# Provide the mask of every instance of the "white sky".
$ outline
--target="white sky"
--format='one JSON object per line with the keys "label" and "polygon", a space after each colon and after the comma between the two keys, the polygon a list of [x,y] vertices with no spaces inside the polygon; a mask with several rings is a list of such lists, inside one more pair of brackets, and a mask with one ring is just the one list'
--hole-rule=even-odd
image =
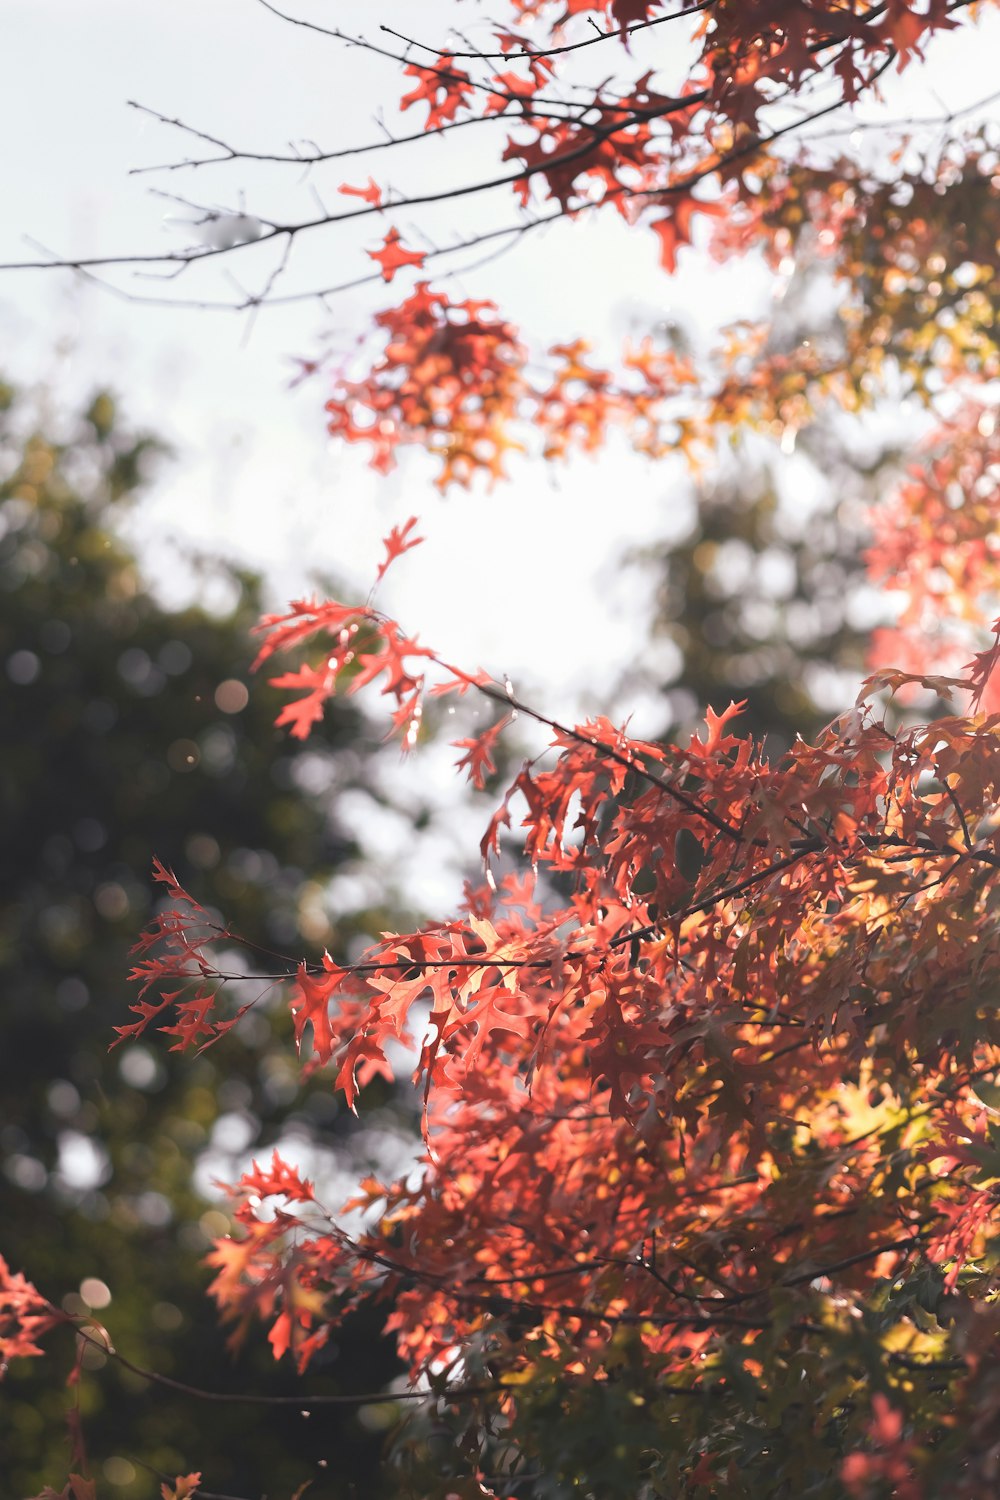
{"label": "white sky", "polygon": [[[265,568],[282,597],[306,592],[314,570],[332,572],[363,597],[388,528],[416,512],[428,543],[398,564],[379,602],[447,656],[512,677],[520,692],[561,715],[599,707],[613,679],[642,651],[643,593],[616,566],[625,549],[684,525],[686,481],[678,465],[649,465],[613,448],[597,459],[559,468],[515,462],[512,483],[486,493],[438,495],[424,459],[408,461],[386,482],[367,470],[363,450],[333,449],[325,438],[320,383],[287,392],[293,356],[313,354],[322,335],[346,352],[376,307],[389,305],[402,284],[344,296],[327,317],[312,303],[262,313],[252,327],[232,314],[131,305],[78,284],[64,272],[0,274],[0,368],[17,378],[46,378],[66,395],[111,382],[130,417],[165,435],[179,454],[138,516],[139,542],[168,594],[179,586],[170,546],[194,544]],[[0,135],[6,146],[0,198],[0,262],[34,257],[25,235],[61,254],[182,246],[185,236],[163,220],[186,212],[149,194],[154,185],[189,195],[208,205],[278,215],[309,210],[308,188],[293,169],[216,168],[129,178],[129,168],[189,155],[195,145],[125,105],[130,98],[250,149],[282,149],[289,139],[315,138],[326,148],[374,138],[373,112],[400,96],[399,69],[280,22],[250,0],[0,0]],[[688,251],[675,279],[658,270],[654,236],[626,229],[606,215],[557,228],[453,284],[466,295],[491,297],[538,342],[583,334],[612,358],[621,336],[671,318],[727,321],[758,310],[766,281],[751,261],[723,270]],[[987,27],[934,45],[940,59],[930,80],[917,66],[891,85],[903,106],[924,113],[961,106],[994,88],[999,28],[991,16]],[[449,17],[467,23],[485,13],[471,0],[301,0],[296,13],[349,29],[418,25],[425,40],[444,41]],[[446,183],[476,171],[472,132],[419,142],[393,162],[387,178],[402,188]],[[360,249],[382,239],[368,224],[359,236],[316,233],[302,244],[302,267],[327,284],[358,274]],[[335,166],[315,181],[329,205],[340,181],[387,180],[383,158]],[[431,226],[439,244],[487,221],[467,202],[444,211]],[[230,266],[254,285],[254,249]],[[510,197],[490,211],[510,219]]]}
{"label": "white sky", "polygon": [[[630,601],[614,591],[614,564],[624,544],[654,534],[683,480],[615,453],[565,469],[513,464],[514,482],[486,494],[438,496],[426,461],[407,461],[388,482],[370,474],[363,449],[336,450],[325,440],[320,383],[287,393],[293,355],[313,353],[323,333],[346,351],[373,308],[391,303],[400,283],[342,299],[330,319],[313,304],[263,313],[252,327],[231,314],[130,306],[50,273],[0,277],[0,327],[14,372],[51,373],[56,343],[70,346],[59,365],[64,388],[112,380],[131,415],[165,433],[181,455],[141,514],[142,533],[191,541],[265,566],[286,594],[305,590],[310,571],[326,568],[366,592],[382,534],[415,511],[429,543],[399,567],[381,602],[443,651],[527,683],[604,682],[626,658],[634,633]],[[0,101],[0,128],[20,145],[5,165],[0,259],[30,256],[24,234],[59,252],[184,243],[163,215],[185,215],[147,192],[157,183],[223,206],[270,204],[276,174],[220,171],[129,179],[129,166],[186,154],[182,138],[124,106],[127,96],[256,147],[281,146],[291,133],[332,143],[373,138],[372,108],[398,94],[398,70],[285,26],[248,0],[213,0],[212,4],[100,1],[84,8],[57,0],[6,0],[3,32],[6,86]],[[458,283],[470,295],[492,295],[540,341],[582,332],[613,351],[622,331],[674,315],[682,288],[657,271],[654,242],[595,225],[566,230]],[[357,274],[359,247],[382,239],[369,228],[355,242],[313,239],[305,255],[329,279]],[[452,159],[434,139],[392,168],[398,182],[421,167],[436,179]],[[715,300],[726,280],[731,315],[747,310],[740,278],[715,273]],[[327,201],[342,179],[363,181],[367,171],[351,163],[329,172],[322,186]],[[309,205],[293,168],[289,203],[300,212]],[[349,24],[359,7],[332,3],[322,11]],[[421,6],[423,25],[454,5]],[[476,220],[465,208],[454,228],[463,235]],[[396,1],[378,8],[391,20],[407,9]]]}

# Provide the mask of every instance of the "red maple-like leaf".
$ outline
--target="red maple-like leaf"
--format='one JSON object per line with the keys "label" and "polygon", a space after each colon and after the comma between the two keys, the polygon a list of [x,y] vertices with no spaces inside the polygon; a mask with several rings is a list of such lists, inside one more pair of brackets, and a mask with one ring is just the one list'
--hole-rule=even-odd
{"label": "red maple-like leaf", "polygon": [[325,1064],[332,1055],[336,1038],[330,1012],[330,1001],[343,977],[343,971],[331,964],[325,974],[312,975],[303,963],[299,968],[291,1002],[296,1040],[301,1050],[306,1025],[311,1026],[313,1047],[318,1063]]}
{"label": "red maple-like leaf", "polygon": [[257,670],[275,652],[288,650],[302,643],[322,631],[335,635],[352,628],[363,611],[330,600],[322,601],[313,598],[293,601],[284,614],[264,615],[253,631],[266,637],[253,664],[253,670]]}
{"label": "red maple-like leaf", "polygon": [[407,250],[402,245],[398,229],[392,228],[388,233],[381,249],[367,252],[370,258],[374,260],[380,265],[383,278],[386,282],[392,281],[396,271],[405,266],[422,267],[427,253]]}
{"label": "red maple-like leaf", "polygon": [[507,715],[478,735],[453,741],[454,746],[467,752],[457,761],[457,768],[468,770],[469,779],[476,788],[483,790],[486,778],[496,769],[493,757],[499,737],[503,730],[511,721],[511,716]]}
{"label": "red maple-like leaf", "polygon": [[405,552],[421,544],[425,538],[410,535],[418,523],[417,516],[410,516],[401,528],[394,526],[384,539],[385,557],[378,567],[376,578],[376,583],[380,582],[394,560]]}
{"label": "red maple-like leaf", "polygon": [[972,705],[975,710],[981,708],[1000,661],[1000,618],[993,623],[993,641],[988,648],[976,654],[965,668],[965,682],[972,695]]}
{"label": "red maple-like leaf", "polygon": [[294,1202],[313,1202],[315,1197],[312,1183],[302,1178],[297,1168],[284,1161],[275,1148],[269,1168],[262,1167],[254,1160],[250,1170],[244,1173],[237,1184],[237,1191],[255,1195],[261,1199],[271,1196],[283,1196]]}
{"label": "red maple-like leaf", "polygon": [[659,238],[661,264],[670,274],[676,270],[678,249],[691,243],[691,227],[695,213],[711,217],[725,216],[728,206],[720,202],[707,202],[696,199],[689,195],[683,195],[672,202],[667,217],[652,224],[652,228]]}
{"label": "red maple-like leaf", "polygon": [[358,197],[371,206],[378,207],[382,206],[382,190],[370,175],[367,184],[362,186],[356,186],[345,183],[340,184],[338,191],[344,195]]}
{"label": "red maple-like leaf", "polygon": [[298,669],[270,679],[271,684],[277,688],[297,691],[305,689],[304,693],[283,708],[276,722],[279,727],[288,725],[294,738],[306,739],[314,725],[322,720],[326,703],[333,690],[334,678],[329,668],[317,669],[305,664]]}
{"label": "red maple-like leaf", "polygon": [[422,101],[428,105],[427,130],[433,130],[453,120],[475,90],[468,73],[457,67],[451,55],[442,54],[435,65],[426,67],[411,63],[404,70],[405,76],[417,79],[416,86],[400,100],[400,109],[404,110]]}

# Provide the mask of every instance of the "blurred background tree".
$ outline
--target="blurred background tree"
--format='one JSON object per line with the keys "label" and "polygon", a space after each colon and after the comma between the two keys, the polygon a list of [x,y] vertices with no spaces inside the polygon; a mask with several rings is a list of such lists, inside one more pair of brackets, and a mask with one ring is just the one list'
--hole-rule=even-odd
{"label": "blurred background tree", "polygon": [[[874,623],[884,618],[885,603],[865,579],[864,554],[868,510],[899,470],[915,436],[913,417],[885,406],[862,421],[827,404],[810,412],[798,431],[789,428],[773,443],[754,433],[734,432],[732,444],[691,488],[689,525],[680,539],[645,549],[634,559],[653,585],[652,643],[659,645],[659,673],[645,671],[635,684],[653,682],[665,701],[665,733],[681,741],[699,727],[706,704],[721,710],[731,699],[747,701],[741,728],[766,742],[773,757],[789,746],[797,734],[808,740],[851,700],[866,669],[865,656]],[[838,350],[844,335],[830,304],[832,290],[822,265],[806,259],[790,283],[774,319],[767,354],[789,353],[808,339]]]}
{"label": "blurred background tree", "polygon": [[[357,861],[360,852],[335,823],[335,793],[357,781],[363,726],[356,712],[339,705],[327,720],[322,747],[304,751],[272,728],[277,706],[265,683],[245,686],[262,602],[258,579],[215,564],[203,571],[204,588],[222,607],[164,608],[143,577],[118,525],[163,453],[156,439],[129,431],[106,392],[70,421],[39,415],[38,403],[4,385],[0,390],[0,945],[0,1251],[14,1267],[26,1267],[49,1295],[109,1320],[118,1349],[139,1363],[196,1385],[271,1393],[294,1390],[294,1376],[253,1343],[237,1368],[222,1346],[198,1254],[226,1223],[198,1188],[218,1156],[266,1152],[275,1138],[311,1143],[329,1165],[408,1145],[404,1114],[385,1093],[360,1138],[326,1082],[300,1090],[285,1007],[255,1007],[229,1040],[223,1059],[210,1050],[194,1063],[132,1045],[107,1054],[113,1025],[128,1020],[128,949],[159,899],[149,874],[154,854],[234,927],[268,950],[295,951],[303,943],[344,953],[361,933],[389,925],[386,913],[372,910],[333,925],[323,905],[323,880]],[[171,1474],[198,1466],[212,1490],[283,1495],[319,1474],[329,1496],[380,1496],[378,1412],[303,1414],[204,1406],[148,1385],[111,1363],[78,1387],[93,1472],[125,1500],[156,1489],[142,1463]],[[48,1373],[19,1361],[7,1376],[0,1415],[4,1494],[23,1497],[66,1473],[66,1397]],[[350,1327],[314,1374],[318,1389],[379,1390],[397,1370],[391,1349],[373,1323]]]}
{"label": "blurred background tree", "polygon": [[703,716],[706,703],[720,710],[732,699],[747,701],[742,727],[759,739],[766,739],[773,755],[789,745],[797,732],[808,740],[843,701],[843,675],[857,681],[863,673],[866,632],[856,611],[862,586],[858,531],[839,507],[816,504],[796,515],[781,497],[773,466],[762,456],[755,464],[721,472],[698,490],[696,519],[686,537],[666,549],[647,552],[646,563],[656,577],[654,636],[669,645],[673,668],[663,685],[671,738],[683,738]]}

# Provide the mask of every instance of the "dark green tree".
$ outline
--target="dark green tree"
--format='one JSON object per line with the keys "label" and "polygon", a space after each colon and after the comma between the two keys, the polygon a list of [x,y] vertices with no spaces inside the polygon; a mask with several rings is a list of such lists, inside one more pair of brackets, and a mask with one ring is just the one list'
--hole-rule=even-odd
{"label": "dark green tree", "polygon": [[671,643],[677,664],[665,686],[672,726],[688,731],[707,703],[721,707],[731,699],[746,700],[745,727],[758,738],[767,737],[773,749],[787,747],[797,732],[807,736],[827,721],[835,709],[831,686],[842,681],[841,674],[861,675],[866,635],[852,617],[852,597],[860,583],[861,559],[857,528],[845,525],[831,507],[797,517],[782,508],[771,468],[764,462],[748,473],[725,475],[699,492],[695,523],[683,540],[648,559],[657,572],[655,635]]}
{"label": "dark green tree", "polygon": [[[203,1292],[208,1280],[197,1253],[220,1228],[219,1212],[195,1190],[194,1166],[207,1151],[269,1150],[270,1141],[292,1135],[326,1152],[363,1150],[327,1085],[300,1093],[290,1061],[288,1015],[261,1000],[228,1042],[223,1069],[207,1051],[194,1066],[132,1044],[108,1054],[113,1025],[127,1020],[128,949],[159,898],[150,873],[154,854],[269,956],[309,943],[343,952],[360,930],[387,923],[377,911],[334,925],[322,906],[323,879],[359,853],[337,827],[329,788],[351,784],[363,725],[348,707],[330,716],[322,750],[303,751],[273,728],[276,704],[264,684],[245,689],[262,601],[256,578],[216,566],[234,604],[221,613],[194,606],[174,612],[159,604],[122,537],[116,519],[134,502],[161,450],[155,439],[129,431],[106,393],[57,437],[28,399],[5,387],[0,392],[0,902],[0,1254],[78,1312],[90,1306],[127,1357],[188,1384],[274,1394],[294,1390],[294,1378],[255,1345],[234,1368]],[[90,1349],[78,1393],[94,1472],[124,1499],[158,1491],[142,1464],[173,1473],[197,1465],[213,1490],[282,1495],[317,1477],[319,1495],[379,1494],[377,1435],[352,1412],[306,1418],[298,1410],[205,1406],[145,1382]],[[66,1473],[66,1396],[45,1373],[18,1361],[7,1377],[0,1409],[4,1495],[25,1496]],[[311,1384],[332,1394],[342,1388],[380,1390],[396,1367],[372,1320],[348,1329]]]}
{"label": "dark green tree", "polygon": [[[839,413],[806,407],[808,418],[797,433],[787,429],[782,452],[755,434],[738,436],[706,477],[693,487],[690,525],[684,535],[670,545],[648,549],[641,558],[655,579],[653,637],[670,651],[669,677],[656,683],[664,688],[671,736],[683,738],[698,726],[706,702],[720,709],[731,699],[746,701],[742,729],[767,742],[773,755],[788,747],[798,733],[808,740],[829,721],[863,673],[871,629],[880,606],[864,576],[866,515],[905,450],[898,419],[860,429]],[[772,328],[768,352],[787,355],[809,338],[842,355],[842,329],[829,313],[830,287],[821,265],[806,263],[792,284]]]}

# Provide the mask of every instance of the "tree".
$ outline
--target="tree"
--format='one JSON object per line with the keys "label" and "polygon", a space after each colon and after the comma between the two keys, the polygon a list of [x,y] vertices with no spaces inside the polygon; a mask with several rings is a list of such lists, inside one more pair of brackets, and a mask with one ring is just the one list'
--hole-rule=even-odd
{"label": "tree", "polygon": [[[202,570],[199,593],[225,607],[166,609],[151,594],[120,526],[148,479],[161,445],[128,429],[109,394],[100,392],[80,415],[55,417],[27,394],[4,386],[0,403],[0,593],[4,601],[0,638],[0,793],[5,838],[0,861],[0,967],[4,996],[0,1058],[5,1123],[0,1135],[0,1254],[65,1293],[69,1308],[108,1307],[123,1353],[156,1362],[161,1374],[225,1382],[228,1370],[220,1339],[204,1315],[205,1275],[196,1254],[218,1209],[196,1189],[194,1166],[230,1130],[240,1130],[249,1147],[293,1133],[347,1159],[352,1148],[346,1113],[317,1085],[290,1101],[287,1020],[279,1011],[233,1038],[222,1068],[209,1051],[194,1064],[138,1048],[107,1056],[107,1037],[125,1002],[129,946],[157,903],[148,857],[155,848],[259,944],[275,945],[299,930],[321,944],[344,945],[386,924],[386,912],[341,914],[336,934],[326,923],[315,883],[359,854],[334,821],[328,798],[303,794],[305,774],[353,785],[353,749],[364,737],[358,715],[340,710],[315,755],[275,734],[273,703],[247,693],[251,627],[263,607],[259,583],[217,564]],[[130,1454],[165,1467],[182,1456],[190,1407],[165,1391],[151,1403],[145,1386],[117,1369],[85,1392],[89,1449],[98,1470],[110,1457],[119,1494],[135,1494],[146,1482],[125,1483]],[[56,1475],[64,1450],[65,1400],[40,1371],[14,1370],[0,1409],[5,1490],[23,1496]],[[223,1411],[199,1442],[199,1454],[221,1481],[237,1486],[265,1467],[290,1490],[303,1457],[282,1459],[277,1417],[248,1434],[239,1412]],[[339,1368],[368,1369],[376,1387],[396,1368],[374,1320],[342,1342],[326,1378],[336,1390]],[[337,1433],[342,1476],[374,1491],[377,1441],[347,1420]],[[253,1380],[276,1394],[289,1388],[260,1350]],[[320,1458],[324,1442],[295,1417],[297,1444]]]}
{"label": "tree", "polygon": [[[377,319],[369,371],[337,386],[328,408],[334,433],[369,444],[381,469],[409,442],[432,450],[444,485],[502,473],[506,451],[533,428],[549,457],[601,444],[613,420],[653,457],[676,447],[704,462],[720,436],[744,427],[791,440],[829,395],[850,412],[904,392],[922,396],[944,425],[882,507],[869,565],[904,595],[855,706],[773,757],[740,728],[740,704],[707,705],[704,727],[684,745],[641,741],[604,719],[563,725],[479,672],[447,663],[372,605],[306,599],[264,619],[260,661],[289,696],[278,722],[307,739],[336,690],[379,686],[404,747],[418,745],[425,697],[481,695],[497,707],[493,725],[459,740],[460,764],[477,786],[491,784],[495,747],[514,714],[549,738],[508,787],[482,841],[486,872],[456,917],[380,938],[360,959],[278,964],[306,1076],[326,1070],[353,1109],[395,1067],[390,1042],[417,1049],[425,1148],[419,1180],[366,1178],[350,1208],[364,1214],[356,1233],[278,1153],[232,1185],[235,1232],[212,1248],[213,1294],[237,1344],[259,1315],[275,1351],[305,1370],[351,1311],[386,1305],[418,1413],[396,1440],[411,1495],[658,1496],[979,1497],[996,1487],[996,1219],[1000,1166],[996,923],[1000,838],[997,675],[996,431],[987,383],[996,376],[996,160],[986,128],[937,151],[863,162],[798,140],[804,124],[850,108],[977,10],[961,5],[664,6],[644,1],[559,7],[514,0],[498,48],[398,53],[430,129],[447,132],[517,114],[501,187],[549,194],[555,217],[616,210],[653,227],[669,272],[698,218],[715,220],[718,254],[763,250],[777,271],[813,247],[844,292],[834,333],[785,347],[771,325],[736,331],[709,364],[651,342],[628,354],[615,375],[572,339],[538,373],[517,329],[492,306],[421,282]],[[156,873],[168,900],[139,941],[129,1042],[163,1029],[179,1045],[225,1044],[234,1020],[214,918],[162,863]],[[595,51],[629,70],[630,49],[684,32],[691,69],[678,85],[652,74],[575,95],[557,81]],[[386,240],[372,253],[386,281],[432,257],[405,244],[390,210],[419,208],[429,195],[390,200],[374,180],[345,190],[364,203],[319,222],[388,212]],[[57,1313],[13,1273],[5,1279],[7,1353],[30,1353]],[[287,249],[309,226],[259,222],[239,232]],[[378,577],[417,541],[411,523],[390,532]],[[238,246],[168,256],[184,271]],[[528,45],[526,19],[561,26]]]}
{"label": "tree", "polygon": [[[698,727],[704,704],[743,700],[741,727],[774,754],[788,748],[797,735],[810,739],[854,690],[865,664],[873,602],[864,564],[865,537],[878,496],[894,486],[902,467],[901,443],[891,427],[872,434],[826,403],[782,446],[755,437],[718,456],[704,473],[693,476],[689,516],[683,534],[641,549],[632,562],[655,586],[651,640],[665,647],[657,682],[666,700],[671,736],[685,739]],[[822,266],[806,263],[780,288],[782,295],[770,336],[775,347],[796,349],[805,339],[836,338]],[[627,703],[629,689],[648,687],[650,675],[640,658],[618,691]]]}

